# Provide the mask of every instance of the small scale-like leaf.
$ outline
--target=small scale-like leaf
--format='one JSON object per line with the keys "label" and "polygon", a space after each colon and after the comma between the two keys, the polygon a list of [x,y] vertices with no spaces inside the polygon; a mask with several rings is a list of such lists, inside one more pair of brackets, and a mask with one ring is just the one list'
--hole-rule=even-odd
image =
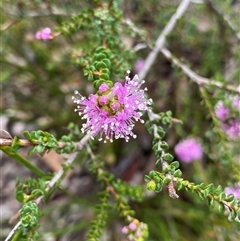
{"label": "small scale-like leaf", "polygon": [[152,179],[147,175],[144,176],[144,181],[147,182],[148,182]]}
{"label": "small scale-like leaf", "polygon": [[157,168],[161,168],[162,164],[161,159],[158,159],[155,164],[155,165]]}
{"label": "small scale-like leaf", "polygon": [[36,150],[37,146],[33,146],[33,147],[29,149],[28,154],[28,156],[32,156]]}
{"label": "small scale-like leaf", "polygon": [[231,218],[234,219],[237,217],[237,212],[236,211],[232,209],[231,212]]}
{"label": "small scale-like leaf", "polygon": [[170,164],[172,165],[177,169],[180,165],[181,164],[177,161],[175,161]]}
{"label": "small scale-like leaf", "polygon": [[168,153],[164,154],[162,157],[165,161],[170,162],[172,161],[174,157],[170,154]]}
{"label": "small scale-like leaf", "polygon": [[234,200],[234,195],[233,194],[229,194],[225,199],[225,201],[230,202]]}
{"label": "small scale-like leaf", "polygon": [[181,190],[183,186],[181,182],[179,182],[178,185],[177,189],[180,190]]}
{"label": "small scale-like leaf", "polygon": [[220,193],[219,197],[219,201],[222,201],[224,198],[224,201],[226,197],[226,193],[225,192],[221,192],[223,193]]}
{"label": "small scale-like leaf", "polygon": [[155,192],[160,192],[162,189],[162,183],[157,183],[156,185]]}
{"label": "small scale-like leaf", "polygon": [[218,208],[219,212],[224,212],[225,211],[225,207],[224,204],[220,203],[219,202]]}
{"label": "small scale-like leaf", "polygon": [[209,198],[209,206],[212,207],[214,206],[214,199],[213,198]]}
{"label": "small scale-like leaf", "polygon": [[179,169],[177,169],[173,174],[174,177],[181,177],[182,175],[182,171]]}

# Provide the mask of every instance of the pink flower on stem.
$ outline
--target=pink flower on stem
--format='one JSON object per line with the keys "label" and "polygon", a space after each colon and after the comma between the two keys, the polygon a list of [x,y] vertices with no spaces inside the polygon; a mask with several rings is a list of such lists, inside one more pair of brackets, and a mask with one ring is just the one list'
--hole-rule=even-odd
{"label": "pink flower on stem", "polygon": [[84,97],[76,90],[75,94],[80,96],[80,99],[72,96],[73,102],[77,104],[77,108],[75,109],[86,122],[82,127],[82,132],[92,132],[92,139],[99,134],[100,135],[99,142],[105,137],[104,143],[107,140],[113,141],[113,139],[124,138],[127,142],[129,139],[129,135],[136,139],[136,135],[132,131],[136,120],[143,123],[145,122],[141,119],[142,111],[149,111],[152,109],[148,106],[152,104],[152,100],[145,97],[146,87],[144,90],[140,89],[144,81],[140,82],[137,74],[131,80],[129,76],[130,70],[125,79],[125,83],[116,82],[113,87],[109,87],[105,82],[100,86],[97,94],[90,95],[89,98]]}
{"label": "pink flower on stem", "polygon": [[124,226],[121,231],[122,231],[123,234],[127,234],[128,232],[128,230],[126,226]]}
{"label": "pink flower on stem", "polygon": [[220,121],[221,127],[223,132],[224,131],[227,135],[227,136],[231,138],[235,138],[240,136],[240,118],[239,114],[240,108],[240,98],[238,97],[236,97],[233,99],[232,106],[238,113],[237,115],[233,113],[231,113],[231,110],[225,106],[223,102],[221,101],[218,102],[215,107],[215,112],[217,117]]}
{"label": "pink flower on stem", "polygon": [[129,227],[133,232],[137,227],[137,225],[133,222],[132,221],[129,225]]}
{"label": "pink flower on stem", "polygon": [[222,121],[224,121],[227,117],[227,116],[229,113],[229,109],[225,107],[224,103],[221,101],[217,103],[215,112],[218,119]]}
{"label": "pink flower on stem", "polygon": [[203,155],[202,147],[201,146],[195,139],[191,138],[192,139],[187,139],[180,142],[175,146],[175,152],[180,161],[187,163],[191,163],[192,161],[201,159]]}
{"label": "pink flower on stem", "polygon": [[45,28],[40,31],[39,31],[35,34],[35,38],[39,40],[47,40],[52,39],[51,30],[48,26],[47,28]]}
{"label": "pink flower on stem", "polygon": [[229,123],[227,124],[222,123],[224,124],[222,124],[222,128],[230,138],[234,138],[240,136],[240,118],[239,120],[235,120],[229,121]]}
{"label": "pink flower on stem", "polygon": [[148,236],[148,228],[146,224],[141,222],[138,221],[140,220],[134,219],[128,226],[124,226],[122,229],[122,233],[126,235],[129,241],[140,241],[145,240]]}

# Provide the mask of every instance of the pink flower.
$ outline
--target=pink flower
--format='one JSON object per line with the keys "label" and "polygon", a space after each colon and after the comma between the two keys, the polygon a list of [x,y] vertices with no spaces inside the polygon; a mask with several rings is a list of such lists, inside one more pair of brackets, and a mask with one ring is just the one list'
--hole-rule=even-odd
{"label": "pink flower", "polygon": [[201,146],[195,139],[191,138],[192,139],[187,139],[182,141],[175,146],[175,152],[180,161],[188,163],[191,163],[192,161],[201,159],[203,155],[202,147]]}
{"label": "pink flower", "polygon": [[233,188],[227,187],[225,189],[226,196],[227,195],[233,194],[235,198],[236,198],[240,199],[240,187],[236,186],[237,187],[231,187]]}
{"label": "pink flower", "polygon": [[[220,101],[216,104],[215,111],[216,115],[220,122],[222,130],[223,131],[227,134],[229,138],[234,138],[240,136],[240,119],[239,112],[237,115],[233,113],[231,113],[231,110],[225,106],[223,102],[221,101]],[[233,99],[232,106],[236,111],[240,111],[240,98],[238,97],[236,97]]]}
{"label": "pink flower", "polygon": [[221,101],[219,101],[216,106],[216,110],[215,111],[216,115],[219,120],[224,121],[227,117],[227,116],[229,113],[229,109],[225,107],[224,103]]}
{"label": "pink flower", "polygon": [[105,83],[101,84],[101,86],[99,88],[99,92],[102,93],[108,90],[109,88],[109,86]]}
{"label": "pink flower", "polygon": [[112,88],[111,88],[104,83],[99,87],[97,94],[92,95],[88,98],[84,97],[75,90],[75,94],[79,95],[80,99],[73,97],[73,102],[77,104],[77,108],[75,109],[86,122],[82,127],[82,132],[92,132],[92,139],[99,134],[100,135],[99,142],[105,137],[104,143],[107,140],[113,141],[113,139],[124,138],[127,142],[129,139],[129,135],[136,139],[136,135],[132,132],[135,121],[145,122],[141,119],[142,111],[148,111],[152,103],[152,99],[146,99],[145,94],[146,88],[143,90],[140,88],[144,81],[139,82],[138,76],[136,74],[131,81],[129,74],[126,76],[124,85],[117,81]]}
{"label": "pink flower", "polygon": [[137,227],[137,225],[133,222],[132,221],[129,225],[129,227],[133,232]]}
{"label": "pink flower", "polygon": [[138,59],[135,64],[134,67],[134,71],[135,73],[139,73],[143,68],[145,63],[145,60],[141,59]]}
{"label": "pink flower", "polygon": [[122,231],[123,234],[127,234],[128,232],[128,231],[127,227],[124,226],[121,231]]}
{"label": "pink flower", "polygon": [[240,136],[240,119],[236,120],[233,120],[228,122],[228,124],[224,124],[223,122],[222,127],[222,128],[226,133],[229,136],[227,137],[234,138]]}
{"label": "pink flower", "polygon": [[51,31],[52,30],[48,27],[46,28],[45,28],[40,31],[39,31],[35,34],[35,38],[39,40],[48,40],[52,38]]}
{"label": "pink flower", "polygon": [[132,240],[138,241],[145,240],[148,236],[148,226],[145,224],[136,219],[134,219],[129,225],[122,228],[122,233],[127,235],[128,240]]}
{"label": "pink flower", "polygon": [[233,101],[233,107],[240,111],[240,98],[238,97],[236,97]]}

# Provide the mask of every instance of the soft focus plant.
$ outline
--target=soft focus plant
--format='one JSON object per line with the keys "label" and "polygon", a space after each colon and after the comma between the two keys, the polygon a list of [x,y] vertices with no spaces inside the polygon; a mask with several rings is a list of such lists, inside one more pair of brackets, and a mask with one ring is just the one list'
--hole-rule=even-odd
{"label": "soft focus plant", "polygon": [[[19,212],[11,218],[16,224],[12,228],[5,222],[8,232],[4,234],[5,241],[14,240],[136,240],[140,241],[149,240],[219,240],[234,241],[240,238],[239,151],[240,130],[239,75],[240,71],[236,64],[239,60],[239,51],[236,46],[239,36],[234,21],[237,17],[229,2],[195,1],[185,0],[179,1],[179,6],[170,1],[97,1],[61,2],[30,1],[12,3],[4,2],[1,28],[3,32],[3,49],[2,98],[3,116],[10,120],[10,124],[0,132],[0,147],[9,159],[2,167],[15,160],[19,166],[26,168],[33,174],[24,178],[15,177],[15,199],[23,205]],[[63,161],[58,169],[42,169],[34,160],[36,156],[42,159],[49,153],[59,155]],[[23,131],[16,133],[9,127],[17,121],[26,124]],[[64,196],[64,201],[58,203],[54,198]],[[232,62],[231,71],[225,63]],[[28,148],[28,157],[22,152]]]}

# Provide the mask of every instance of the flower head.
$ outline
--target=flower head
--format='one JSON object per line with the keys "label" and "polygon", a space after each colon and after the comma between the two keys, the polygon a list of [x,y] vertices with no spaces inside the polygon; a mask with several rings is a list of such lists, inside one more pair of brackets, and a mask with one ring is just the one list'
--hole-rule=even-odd
{"label": "flower head", "polygon": [[125,79],[125,83],[116,82],[112,88],[105,83],[100,86],[98,92],[89,96],[89,98],[84,97],[76,91],[75,94],[79,95],[80,99],[73,97],[73,102],[77,104],[77,108],[75,109],[83,119],[86,119],[86,123],[82,127],[82,132],[92,132],[92,138],[99,134],[100,136],[99,140],[101,141],[105,136],[104,142],[109,139],[111,143],[113,139],[124,138],[127,142],[129,139],[129,135],[136,139],[136,135],[132,132],[135,121],[145,122],[141,119],[142,111],[150,110],[149,105],[153,104],[151,99],[146,99],[145,94],[146,88],[143,90],[140,88],[144,81],[139,82],[138,76],[136,74],[131,80],[128,73]]}
{"label": "flower head", "polygon": [[233,97],[232,106],[234,110],[235,108],[235,113],[232,113],[232,111],[224,105],[225,104],[221,101],[218,102],[215,107],[215,112],[217,117],[220,121],[221,126],[222,130],[226,133],[228,137],[233,138],[240,136],[240,118],[239,114],[240,108],[240,99],[239,97],[235,97],[234,99]]}
{"label": "flower head", "polygon": [[192,161],[201,159],[203,155],[202,147],[201,146],[195,139],[191,138],[182,141],[175,146],[175,152],[180,161],[188,163],[192,162]]}
{"label": "flower head", "polygon": [[215,111],[216,115],[219,120],[224,121],[227,117],[227,116],[229,113],[229,109],[225,107],[224,103],[221,101],[219,101],[216,106],[216,110]]}
{"label": "flower head", "polygon": [[35,34],[35,38],[39,40],[48,40],[52,38],[51,31],[52,30],[48,27],[46,28],[45,28],[40,31],[39,31]]}
{"label": "flower head", "polygon": [[148,226],[144,223],[138,221],[140,220],[134,219],[128,226],[124,226],[122,229],[122,233],[126,235],[127,235],[129,241],[133,241],[133,240],[137,241],[141,241],[146,239],[148,236]]}
{"label": "flower head", "polygon": [[223,131],[225,131],[228,136],[228,137],[233,138],[240,136],[240,119],[236,120],[232,120],[227,123],[229,124],[222,123],[222,127]]}

